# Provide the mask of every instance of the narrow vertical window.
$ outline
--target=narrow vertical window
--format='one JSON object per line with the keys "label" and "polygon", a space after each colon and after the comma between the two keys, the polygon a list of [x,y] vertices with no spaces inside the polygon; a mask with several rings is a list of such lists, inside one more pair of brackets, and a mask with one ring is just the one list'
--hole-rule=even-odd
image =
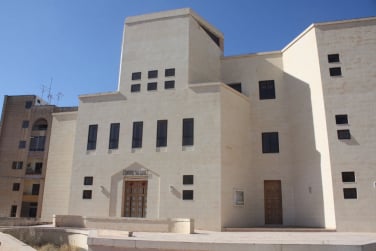
{"label": "narrow vertical window", "polygon": [[89,125],[88,135],[87,150],[94,150],[96,149],[97,135],[98,125],[96,124],[94,125]]}
{"label": "narrow vertical window", "polygon": [[132,143],[132,148],[141,148],[142,146],[143,127],[143,122],[141,121],[137,121],[139,122],[133,122],[133,126]]}
{"label": "narrow vertical window", "polygon": [[10,217],[16,217],[17,209],[17,205],[12,205],[11,208]]}
{"label": "narrow vertical window", "polygon": [[110,132],[109,145],[109,149],[116,149],[118,148],[119,138],[120,123],[111,123]]}
{"label": "narrow vertical window", "polygon": [[185,118],[187,119],[183,119],[183,126],[182,145],[184,146],[192,146],[194,143],[194,119],[192,118]]}
{"label": "narrow vertical window", "polygon": [[156,143],[156,147],[166,147],[167,145],[167,131],[168,121],[166,120],[158,120],[157,123],[157,134]]}
{"label": "narrow vertical window", "polygon": [[33,184],[32,187],[32,195],[39,195],[40,184]]}

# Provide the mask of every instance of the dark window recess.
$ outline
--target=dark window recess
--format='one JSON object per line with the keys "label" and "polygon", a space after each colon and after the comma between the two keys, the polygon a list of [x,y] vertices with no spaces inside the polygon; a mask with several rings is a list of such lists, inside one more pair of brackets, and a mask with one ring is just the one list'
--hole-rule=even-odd
{"label": "dark window recess", "polygon": [[33,184],[32,187],[32,195],[39,195],[40,184]]}
{"label": "dark window recess", "polygon": [[36,163],[35,164],[35,169],[34,173],[37,174],[41,174],[42,172],[43,163],[42,162],[38,162]]}
{"label": "dark window recess", "polygon": [[335,115],[336,124],[348,124],[348,116],[345,114],[341,114],[343,115]]}
{"label": "dark window recess", "polygon": [[141,78],[141,72],[136,72],[132,73],[132,80],[140,80]]}
{"label": "dark window recess", "polygon": [[119,138],[120,123],[111,123],[110,129],[109,144],[109,149],[116,149],[118,148]]}
{"label": "dark window recess", "polygon": [[25,103],[25,107],[26,109],[30,109],[32,107],[32,103],[34,102],[31,101],[26,101]]}
{"label": "dark window recess", "polygon": [[26,141],[19,141],[19,149],[23,149],[26,148]]}
{"label": "dark window recess", "polygon": [[346,129],[347,130],[337,130],[337,133],[338,139],[351,139],[351,137],[350,130]]}
{"label": "dark window recess", "polygon": [[185,118],[187,119],[183,119],[182,139],[182,145],[185,146],[190,146],[194,145],[194,119],[192,118]]}
{"label": "dark window recess", "polygon": [[165,69],[165,77],[168,77],[175,76],[175,68],[168,68],[170,69]]}
{"label": "dark window recess", "polygon": [[343,188],[343,191],[344,199],[357,199],[357,192],[356,188]]}
{"label": "dark window recess", "polygon": [[148,78],[150,79],[159,77],[158,76],[158,70],[150,70],[152,71],[148,71]]}
{"label": "dark window recess", "polygon": [[274,80],[267,80],[263,81],[259,81],[259,96],[260,100],[269,99],[275,99],[275,85]]}
{"label": "dark window recess", "polygon": [[29,121],[28,120],[24,120],[22,123],[22,128],[28,128],[29,126]]}
{"label": "dark window recess", "polygon": [[192,175],[183,175],[183,185],[193,185],[194,183],[194,176]]}
{"label": "dark window recess", "polygon": [[157,90],[157,82],[150,82],[149,84],[148,82],[147,89],[148,91],[155,90]]}
{"label": "dark window recess", "polygon": [[193,200],[194,196],[194,191],[192,190],[183,190],[182,193],[182,199],[185,200]]}
{"label": "dark window recess", "polygon": [[20,183],[13,183],[13,187],[12,190],[15,191],[19,191],[20,187]]}
{"label": "dark window recess", "polygon": [[10,217],[16,217],[17,209],[17,205],[12,205],[11,208]]}
{"label": "dark window recess", "polygon": [[262,133],[262,152],[265,153],[279,153],[279,141],[278,132],[268,132],[266,133]]}
{"label": "dark window recess", "polygon": [[94,150],[96,149],[97,137],[98,125],[96,124],[94,125],[89,125],[88,133],[87,150]]}
{"label": "dark window recess", "polygon": [[85,176],[84,179],[84,185],[93,185],[93,176]]}
{"label": "dark window recess", "polygon": [[167,145],[167,135],[168,121],[166,120],[158,120],[157,123],[157,132],[156,143],[156,147],[166,147]]}
{"label": "dark window recess", "polygon": [[175,88],[175,81],[173,80],[171,81],[165,81],[164,85],[165,87],[165,89],[171,89]]}
{"label": "dark window recess", "polygon": [[131,92],[140,92],[141,86],[141,84],[132,84],[131,87]]}
{"label": "dark window recess", "polygon": [[85,199],[92,199],[92,190],[83,190],[82,198]]}
{"label": "dark window recess", "polygon": [[40,120],[37,120],[34,124],[32,128],[33,131],[43,131],[47,130],[48,126],[47,120],[43,119],[38,119]]}
{"label": "dark window recess", "polygon": [[341,71],[341,67],[331,67],[333,68],[329,68],[330,76],[340,76],[342,75]]}
{"label": "dark window recess", "polygon": [[227,85],[240,93],[242,93],[242,88],[241,83],[231,83]]}
{"label": "dark window recess", "polygon": [[13,161],[12,165],[12,169],[22,169],[23,165],[23,162],[21,161]]}
{"label": "dark window recess", "polygon": [[329,54],[328,57],[328,61],[329,63],[333,63],[340,62],[339,55],[340,54]]}
{"label": "dark window recess", "polygon": [[45,136],[35,136],[31,137],[29,150],[32,151],[44,151],[45,142],[46,138]]}
{"label": "dark window recess", "polygon": [[220,38],[210,31],[205,27],[201,25],[200,25],[203,29],[209,36],[218,47],[220,47]]}
{"label": "dark window recess", "polygon": [[137,122],[133,122],[133,126],[132,143],[132,148],[141,148],[142,146],[143,127],[143,122],[141,121]]}
{"label": "dark window recess", "polygon": [[342,177],[342,182],[355,182],[355,173],[353,172],[343,172],[341,173]]}

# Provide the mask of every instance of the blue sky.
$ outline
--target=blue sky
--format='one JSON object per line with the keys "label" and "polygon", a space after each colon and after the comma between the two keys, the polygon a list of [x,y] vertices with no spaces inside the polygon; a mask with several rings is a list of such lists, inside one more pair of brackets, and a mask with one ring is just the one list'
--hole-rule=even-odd
{"label": "blue sky", "polygon": [[[42,85],[49,86],[52,78],[52,93],[55,97],[51,102],[63,106],[79,105],[77,95],[100,92],[115,91],[117,87],[123,27],[125,17],[178,8],[191,7],[201,16],[223,32],[225,36],[225,55],[232,55],[266,51],[280,50],[307,27],[312,23],[372,16],[376,16],[376,0],[231,0],[35,0],[0,0],[0,109],[2,109],[4,95],[34,94],[42,96]],[[55,98],[60,91],[63,95],[59,101]],[[43,96],[46,100],[46,91]]]}

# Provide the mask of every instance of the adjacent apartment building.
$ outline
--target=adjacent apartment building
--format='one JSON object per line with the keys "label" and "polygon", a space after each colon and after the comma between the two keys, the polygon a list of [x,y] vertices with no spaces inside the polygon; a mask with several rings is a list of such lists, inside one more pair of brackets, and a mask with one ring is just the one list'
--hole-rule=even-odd
{"label": "adjacent apartment building", "polygon": [[50,105],[37,96],[31,95],[23,96],[5,96],[1,120],[0,135],[0,217],[17,217],[40,218],[43,199],[43,194],[48,153],[49,139],[51,131],[52,113],[70,110],[77,110],[77,108],[62,108]]}
{"label": "adjacent apartment building", "polygon": [[[376,115],[376,17],[312,24],[281,51],[224,57],[224,35],[190,9],[181,9],[126,18],[125,22],[118,88],[115,92],[81,95],[78,111],[53,113],[52,122],[45,117],[51,132],[41,218],[50,221],[53,214],[63,214],[107,217],[194,218],[196,228],[215,230],[234,227],[286,226],[319,227],[344,231],[376,231]],[[7,158],[8,172],[23,172],[11,168],[13,161],[31,163],[42,161],[27,161],[30,151],[21,149],[19,158]],[[13,144],[15,148],[29,137],[29,131]],[[7,189],[23,179],[18,177],[8,182]],[[29,119],[31,127],[36,121]],[[19,118],[19,124],[27,118]]]}

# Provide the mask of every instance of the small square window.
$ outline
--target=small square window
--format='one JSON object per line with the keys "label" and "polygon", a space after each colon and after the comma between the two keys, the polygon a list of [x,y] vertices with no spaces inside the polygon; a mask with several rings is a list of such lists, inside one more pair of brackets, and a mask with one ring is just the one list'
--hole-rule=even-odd
{"label": "small square window", "polygon": [[338,139],[351,139],[351,137],[350,130],[346,129],[347,130],[337,130],[337,133]]}
{"label": "small square window", "polygon": [[164,85],[165,83],[165,89],[174,89],[175,87],[175,81],[165,81]]}
{"label": "small square window", "polygon": [[344,199],[357,199],[357,192],[356,188],[344,188],[343,191]]}
{"label": "small square window", "polygon": [[328,57],[328,61],[329,63],[333,63],[340,62],[339,58],[339,54],[329,54]]}
{"label": "small square window", "polygon": [[155,90],[157,90],[157,82],[150,82],[149,84],[148,82],[147,89],[148,91]]}
{"label": "small square window", "polygon": [[165,69],[165,77],[168,77],[175,76],[175,68],[168,68],[170,69]]}
{"label": "small square window", "polygon": [[183,175],[183,185],[193,185],[194,183],[194,176],[192,175]]}
{"label": "small square window", "polygon": [[159,77],[158,76],[158,70],[150,70],[152,71],[148,71],[148,78],[150,79]]}
{"label": "small square window", "polygon": [[20,183],[13,183],[13,187],[12,190],[15,191],[19,191],[20,187]]}
{"label": "small square window", "polygon": [[274,80],[267,80],[263,81],[259,81],[259,98],[260,100],[269,99],[274,99],[276,98],[275,93],[275,85]]}
{"label": "small square window", "polygon": [[92,199],[92,190],[83,190],[83,193],[82,198],[85,199]]}
{"label": "small square window", "polygon": [[140,92],[141,85],[139,84],[132,84],[131,87],[131,92]]}
{"label": "small square window", "polygon": [[93,176],[85,176],[84,179],[84,185],[93,185]]}
{"label": "small square window", "polygon": [[141,72],[136,72],[132,73],[132,80],[140,80],[141,78]]}
{"label": "small square window", "polygon": [[183,190],[182,197],[183,200],[193,200],[194,196],[194,191],[192,190]]}
{"label": "small square window", "polygon": [[234,205],[239,206],[243,206],[244,204],[244,191],[236,190],[234,193]]}
{"label": "small square window", "polygon": [[353,172],[343,172],[341,173],[342,177],[342,182],[355,182],[355,173]]}
{"label": "small square window", "polygon": [[24,120],[22,123],[22,128],[28,128],[29,126],[29,121],[28,120]]}
{"label": "small square window", "polygon": [[26,141],[19,141],[19,149],[23,149],[26,148]]}
{"label": "small square window", "polygon": [[329,68],[330,76],[340,76],[342,75],[341,71],[341,67],[331,67],[333,68]]}
{"label": "small square window", "polygon": [[26,101],[25,104],[25,109],[30,109],[32,106],[32,101]]}
{"label": "small square window", "polygon": [[241,83],[231,83],[227,85],[240,93],[242,93],[242,88]]}
{"label": "small square window", "polygon": [[335,115],[336,123],[337,124],[348,124],[348,116],[346,114],[342,114],[340,115]]}

